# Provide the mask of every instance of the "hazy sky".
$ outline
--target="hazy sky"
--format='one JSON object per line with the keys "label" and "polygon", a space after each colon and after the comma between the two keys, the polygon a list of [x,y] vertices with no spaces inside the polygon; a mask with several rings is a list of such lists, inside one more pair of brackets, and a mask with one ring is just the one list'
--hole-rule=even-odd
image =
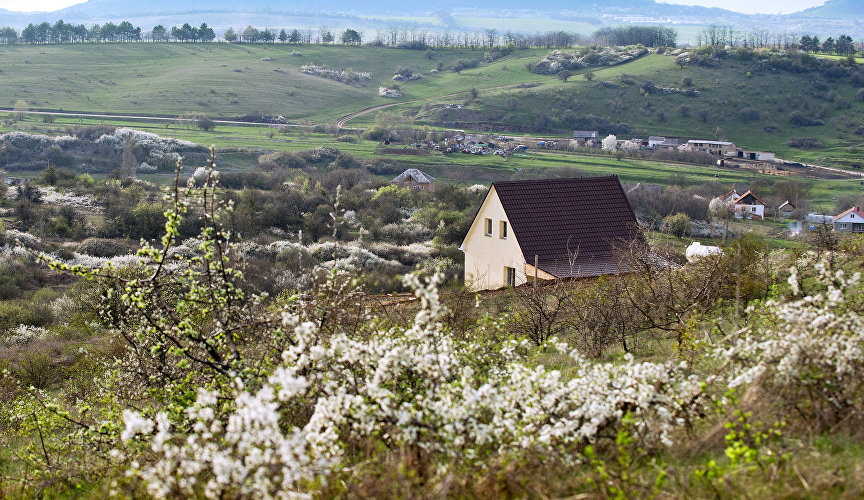
{"label": "hazy sky", "polygon": [[[705,5],[703,6],[721,7],[742,12],[776,13],[781,11],[787,13],[798,11],[810,7],[824,4],[824,0],[691,0],[660,0],[669,3]],[[82,0],[0,0],[0,8],[17,11],[52,11],[84,1]]]}

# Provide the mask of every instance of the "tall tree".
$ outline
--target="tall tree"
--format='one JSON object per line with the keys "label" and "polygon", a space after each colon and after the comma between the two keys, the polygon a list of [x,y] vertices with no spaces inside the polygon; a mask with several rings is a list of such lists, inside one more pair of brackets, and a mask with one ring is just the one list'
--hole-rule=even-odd
{"label": "tall tree", "polygon": [[288,35],[283,27],[280,32],[278,38],[281,43],[285,43],[288,39]]}
{"label": "tall tree", "polygon": [[229,29],[224,33],[223,37],[226,42],[235,42],[238,40],[238,36],[233,27],[229,27]]}

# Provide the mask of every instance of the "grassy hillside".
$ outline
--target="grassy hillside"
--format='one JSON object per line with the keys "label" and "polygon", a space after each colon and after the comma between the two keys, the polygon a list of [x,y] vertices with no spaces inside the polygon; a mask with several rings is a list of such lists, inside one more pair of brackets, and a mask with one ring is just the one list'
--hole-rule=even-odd
{"label": "grassy hillside", "polygon": [[[645,137],[649,135],[696,136],[712,139],[728,139],[744,147],[777,152],[780,157],[818,163],[850,165],[862,163],[861,136],[856,133],[863,124],[864,102],[855,99],[861,84],[851,79],[831,79],[817,73],[798,73],[766,69],[753,62],[726,60],[717,66],[705,67],[694,65],[678,67],[671,56],[652,55],[628,64],[594,71],[595,79],[590,82],[577,73],[567,82],[548,82],[532,89],[507,89],[485,92],[458,112],[432,107],[427,110],[416,109],[416,119],[421,122],[470,126],[480,124],[495,128],[540,132],[537,116],[549,117],[546,133],[564,133],[575,128],[592,128],[586,117],[595,116],[616,124],[625,123],[631,130],[624,136]],[[653,82],[656,87],[696,90],[697,95],[646,93],[640,88],[647,82]],[[795,137],[817,138],[825,146],[818,149],[801,149],[788,146],[786,141]],[[797,126],[789,121],[793,112],[823,122],[818,126]]]}
{"label": "grassy hillside", "polygon": [[[476,87],[489,87],[550,78],[529,74],[520,58],[535,59],[539,52],[524,51],[476,71],[459,75],[450,71],[429,74],[440,63],[448,69],[459,59],[483,59],[483,51],[442,51],[429,58],[425,52],[371,47],[201,44],[101,44],[97,45],[21,46],[0,48],[0,85],[3,89],[0,105],[10,107],[20,100],[26,101],[31,108],[112,113],[175,116],[184,112],[201,112],[218,117],[235,117],[252,113],[282,115],[289,119],[324,122],[363,108],[389,102],[376,94],[379,85],[393,85],[392,76],[398,68],[409,67],[423,74],[423,80],[400,83],[406,99],[443,95]],[[301,73],[297,68],[311,63],[372,73],[372,79],[363,86],[351,85]]]}

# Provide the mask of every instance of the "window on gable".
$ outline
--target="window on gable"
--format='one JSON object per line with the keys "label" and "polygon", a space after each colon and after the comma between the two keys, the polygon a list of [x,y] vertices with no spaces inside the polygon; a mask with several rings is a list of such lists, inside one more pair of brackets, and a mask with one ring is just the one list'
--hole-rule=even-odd
{"label": "window on gable", "polygon": [[486,218],[485,221],[485,235],[488,236],[492,236],[492,232],[493,228],[492,219]]}
{"label": "window on gable", "polygon": [[500,231],[499,229],[501,239],[506,239],[508,235],[508,225],[507,221],[501,221],[500,224]]}

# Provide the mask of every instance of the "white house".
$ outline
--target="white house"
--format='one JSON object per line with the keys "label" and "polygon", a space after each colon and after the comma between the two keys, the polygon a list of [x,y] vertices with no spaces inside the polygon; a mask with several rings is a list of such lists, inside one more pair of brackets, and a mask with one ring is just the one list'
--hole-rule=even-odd
{"label": "white house", "polygon": [[736,218],[756,219],[761,220],[765,218],[765,206],[761,199],[751,191],[748,191],[743,194],[739,194],[736,189],[720,197],[720,199],[734,211]]}
{"label": "white house", "polygon": [[851,232],[864,232],[864,212],[857,206],[849,209],[833,218],[834,231]]}
{"label": "white house", "polygon": [[635,217],[617,176],[496,182],[492,185],[460,247],[465,255],[465,283],[472,290],[494,289],[509,286],[518,286],[534,279],[545,280],[595,276],[620,272],[624,261],[618,259],[617,250],[626,249],[634,242],[641,244],[644,240],[638,228]]}

